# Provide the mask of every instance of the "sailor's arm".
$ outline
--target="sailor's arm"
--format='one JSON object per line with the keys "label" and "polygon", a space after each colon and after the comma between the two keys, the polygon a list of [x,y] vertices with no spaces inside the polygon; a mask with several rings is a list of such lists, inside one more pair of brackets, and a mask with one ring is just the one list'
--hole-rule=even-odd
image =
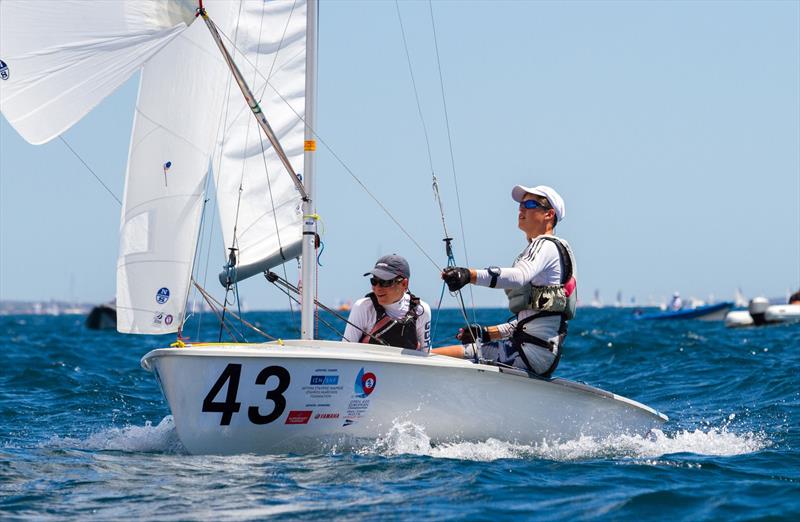
{"label": "sailor's arm", "polygon": [[363,336],[365,331],[369,331],[368,317],[367,308],[365,302],[369,302],[369,299],[359,299],[352,306],[342,340],[344,342],[359,342]]}
{"label": "sailor's arm", "polygon": [[512,289],[517,288],[531,281],[542,268],[538,262],[526,260],[520,260],[512,267],[492,267],[485,269],[470,269],[457,267],[444,269],[442,277],[447,284],[451,291],[457,290],[469,283],[492,288]]}

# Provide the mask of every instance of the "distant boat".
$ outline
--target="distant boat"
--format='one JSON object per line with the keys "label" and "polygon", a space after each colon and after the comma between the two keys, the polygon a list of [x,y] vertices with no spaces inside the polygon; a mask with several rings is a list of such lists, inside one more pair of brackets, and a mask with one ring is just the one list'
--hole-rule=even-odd
{"label": "distant boat", "polygon": [[664,311],[653,313],[635,315],[636,319],[658,320],[681,319],[696,319],[708,321],[722,320],[733,307],[734,302],[723,302],[715,304],[700,306],[693,308],[688,308],[672,311]]}
{"label": "distant boat", "polygon": [[116,329],[117,325],[117,315],[115,302],[103,304],[94,307],[87,316],[86,323],[86,328],[94,330]]}
{"label": "distant boat", "polygon": [[800,304],[771,304],[767,298],[762,297],[758,297],[751,300],[747,310],[732,311],[725,316],[725,327],[763,326],[775,324],[783,324],[787,323],[800,322]]}

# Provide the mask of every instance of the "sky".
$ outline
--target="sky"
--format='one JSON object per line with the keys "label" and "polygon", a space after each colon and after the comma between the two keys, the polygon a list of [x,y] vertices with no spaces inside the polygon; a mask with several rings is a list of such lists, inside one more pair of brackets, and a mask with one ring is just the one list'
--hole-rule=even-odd
{"label": "sky", "polygon": [[[456,262],[464,267],[509,266],[526,242],[516,225],[517,207],[509,195],[514,185],[551,185],[566,202],[566,216],[555,232],[569,241],[577,257],[579,296],[587,304],[596,290],[607,305],[621,292],[625,301],[661,303],[675,291],[701,299],[731,300],[737,287],[747,296],[779,297],[800,288],[800,2],[460,2],[434,1],[433,9],[447,112],[445,116],[428,2],[399,3],[449,233],[455,237]],[[412,242],[325,148],[318,148],[317,197],[325,247],[319,269],[319,297],[330,305],[359,298],[370,290],[363,275],[383,253],[398,253],[410,260],[412,290],[435,307],[441,291],[439,268],[446,263],[441,217],[431,189],[431,168],[394,2],[322,2],[320,10],[319,90],[317,132],[413,238]],[[120,205],[58,138],[40,147],[27,144],[2,118],[0,122],[0,300],[106,302],[114,295]],[[121,198],[138,80],[137,75],[63,136],[117,198]],[[259,277],[241,284],[242,300],[249,309],[286,309],[288,299]],[[505,306],[502,291],[476,287],[469,298],[477,306]],[[210,252],[209,290],[222,295],[214,276],[225,261],[221,243]],[[289,280],[297,280],[296,263],[288,263]],[[444,308],[457,304],[445,293]]]}

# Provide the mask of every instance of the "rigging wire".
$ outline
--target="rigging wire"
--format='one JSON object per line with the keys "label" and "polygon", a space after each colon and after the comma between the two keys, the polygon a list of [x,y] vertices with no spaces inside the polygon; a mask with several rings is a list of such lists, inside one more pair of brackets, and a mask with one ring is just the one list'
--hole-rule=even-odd
{"label": "rigging wire", "polygon": [[[289,294],[290,291],[300,295],[301,291],[286,280],[281,278],[276,274],[272,272],[265,272],[264,275],[267,280],[277,287],[292,299],[299,303],[297,299],[293,297]],[[315,304],[324,310],[346,323],[352,326],[381,345],[388,346],[384,340],[374,335],[353,323],[333,309],[323,304],[319,300],[315,299]],[[329,324],[319,316],[319,320],[325,324],[330,329],[342,337],[344,334]]]}
{"label": "rigging wire", "polygon": [[[404,26],[398,0],[395,0],[395,5],[400,27],[403,45],[405,52],[410,76],[419,116],[421,123],[426,144],[428,160],[432,178],[432,188],[436,200],[438,204],[445,238],[450,238],[446,225],[445,214],[433,163],[429,136],[422,109],[418,90],[414,74],[406,37]],[[448,242],[447,245],[449,258],[451,253]]]}
{"label": "rigging wire", "polygon": [[[243,189],[244,163],[243,163],[240,178],[237,201],[231,245],[228,249],[228,261],[224,267],[226,271],[225,293],[223,302],[222,315],[222,319],[220,323],[219,340],[221,343],[223,330],[222,326],[224,321],[228,303],[228,298],[232,285],[240,315],[241,313],[240,302],[238,296],[238,277],[236,277],[236,253],[238,250],[238,237],[237,232],[240,206]],[[241,19],[243,3],[240,3],[237,15],[237,21],[234,34],[234,39],[238,38],[238,32]],[[226,102],[226,122],[230,103],[230,96],[228,96]],[[230,93],[231,79],[229,76],[227,93]],[[246,143],[249,132],[249,127],[248,125],[245,141]],[[220,153],[220,164],[222,162]],[[238,48],[234,46],[236,52]]]}
{"label": "rigging wire", "polygon": [[[283,95],[282,93],[275,88],[269,80],[259,73],[273,91],[295,115],[299,120],[303,122],[313,135],[325,148],[339,164],[353,179],[403,233],[422,254],[426,258],[433,264],[437,271],[441,271],[441,267],[433,258],[406,229],[398,220],[372,192],[367,187],[362,181],[336,153],[333,149],[318,132],[307,123],[304,117],[299,114]],[[236,46],[224,32],[220,31],[221,36],[225,38],[234,47]],[[252,67],[252,62],[244,55],[242,56]]]}
{"label": "rigging wire", "polygon": [[[266,156],[266,150],[263,134],[259,133],[263,164],[267,182],[268,192],[279,249],[283,258],[283,248],[279,225],[277,219],[277,211],[275,205],[272,187]],[[280,51],[284,48],[283,44],[296,4],[296,0],[293,3],[281,36],[280,41],[274,54],[267,79],[272,78]],[[291,298],[288,301],[292,321],[292,325],[296,325],[297,321],[293,302]],[[267,89],[266,82],[258,98],[259,105]],[[282,263],[282,268],[284,275],[284,279],[288,280],[286,264]],[[261,36],[263,29],[263,21],[264,11],[262,11],[262,19],[259,34]],[[260,52],[262,38],[259,38],[259,50]]]}
{"label": "rigging wire", "polygon": [[[229,260],[226,266],[227,273],[225,301],[226,307],[223,311],[223,317],[227,306],[227,297],[232,288],[241,315],[241,301],[239,297],[238,280],[236,276],[236,253],[239,249],[238,229],[241,212],[242,199],[247,171],[247,156],[246,147],[242,153],[243,157],[239,182],[238,195],[234,217],[232,242],[229,248]],[[264,28],[264,12],[262,9],[259,31],[258,46],[256,50],[256,64],[252,64],[245,54],[234,44],[234,53],[238,53],[253,66],[253,75],[252,84],[256,81],[259,75],[264,76],[259,72],[258,62],[261,57],[262,40],[261,36]],[[273,58],[267,78],[271,78],[279,53],[282,48],[295,5],[293,2],[292,8],[286,21],[277,50],[273,53]],[[266,158],[266,149],[264,145],[263,136],[258,132],[262,154],[262,159],[267,176],[268,190],[273,210],[273,217],[276,220],[274,203]],[[280,237],[280,232],[276,222],[276,231],[278,235],[279,249],[283,249]],[[250,127],[248,124],[245,135],[245,143],[249,142]],[[276,150],[274,145],[273,150],[279,154],[283,151]],[[239,25],[237,21],[236,32],[238,34]],[[241,3],[238,16],[241,17]],[[222,329],[220,329],[220,341],[221,339]],[[209,19],[209,23],[214,24]]]}
{"label": "rigging wire", "polygon": [[[394,0],[402,37],[403,45],[405,51],[418,111],[424,132],[432,177],[432,188],[439,207],[442,224],[445,237],[444,240],[448,267],[456,266],[451,244],[452,240],[447,230],[443,205],[441,198],[437,179],[435,174],[432,160],[430,142],[421,106],[420,99],[415,79],[398,0]],[[435,30],[435,26],[431,8],[431,17],[440,83],[450,146],[451,163],[453,167],[453,173],[455,179],[455,166],[449,122],[447,115],[441,67]],[[438,325],[439,313],[444,295],[445,283],[442,283],[442,289],[437,307],[437,317],[432,330],[432,337]],[[453,294],[458,296],[465,322],[468,326],[469,322],[462,294],[460,290]],[[459,205],[459,216],[461,220],[462,237],[464,232],[463,221]],[[473,297],[473,316],[475,315]]]}
{"label": "rigging wire", "polygon": [[70,145],[62,136],[58,136],[59,138],[64,144],[72,153],[89,171],[95,178],[112,197],[121,205],[123,205],[121,201],[91,168],[83,159]]}
{"label": "rigging wire", "polygon": [[[441,93],[449,147],[449,151],[455,191],[464,254],[466,266],[470,266],[462,209],[454,156],[451,128],[448,114],[442,70],[434,15],[431,0],[428,3],[432,29],[433,34],[437,68],[439,75]],[[469,288],[472,313],[473,313],[473,322],[477,322],[474,295],[472,284]]]}
{"label": "rigging wire", "polygon": [[[213,306],[213,304],[220,306],[223,305],[217,300],[193,279],[191,280],[201,294],[207,301],[212,309],[219,316],[218,312]],[[264,337],[274,341],[279,339],[268,334],[251,323],[245,320],[231,311],[230,314],[254,331]],[[236,339],[232,332],[228,330],[234,339]]]}

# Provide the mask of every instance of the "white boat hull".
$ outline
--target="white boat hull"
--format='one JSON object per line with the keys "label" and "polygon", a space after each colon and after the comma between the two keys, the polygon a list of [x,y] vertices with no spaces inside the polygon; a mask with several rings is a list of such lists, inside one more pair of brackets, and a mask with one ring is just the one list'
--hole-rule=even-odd
{"label": "white boat hull", "polygon": [[197,454],[314,452],[333,447],[341,448],[386,435],[397,422],[410,421],[423,429],[433,442],[485,440],[491,438],[530,444],[548,440],[572,440],[582,435],[603,436],[621,432],[644,433],[667,420],[665,416],[639,403],[595,388],[561,379],[547,380],[527,377],[521,372],[436,355],[428,356],[397,348],[325,341],[288,341],[284,343],[199,345],[154,350],[143,357],[142,366],[155,372],[173,414],[177,434],[188,451]]}
{"label": "white boat hull", "polygon": [[[764,325],[800,322],[800,305],[795,305],[786,304],[782,305],[771,305],[767,307],[764,312]],[[749,311],[746,310],[730,311],[725,317],[725,325],[728,327],[733,327],[754,326],[755,322]]]}

